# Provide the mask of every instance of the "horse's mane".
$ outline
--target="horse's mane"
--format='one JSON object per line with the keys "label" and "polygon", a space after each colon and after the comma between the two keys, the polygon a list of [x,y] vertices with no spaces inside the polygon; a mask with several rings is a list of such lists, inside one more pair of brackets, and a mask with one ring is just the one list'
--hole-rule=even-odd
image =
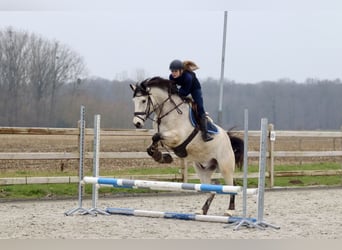
{"label": "horse's mane", "polygon": [[136,85],[136,88],[137,87],[135,91],[134,96],[138,93],[144,94],[148,94],[148,90],[146,89],[156,87],[166,91],[170,94],[177,94],[178,92],[178,90],[175,82],[158,76],[156,77],[146,79],[139,84]]}

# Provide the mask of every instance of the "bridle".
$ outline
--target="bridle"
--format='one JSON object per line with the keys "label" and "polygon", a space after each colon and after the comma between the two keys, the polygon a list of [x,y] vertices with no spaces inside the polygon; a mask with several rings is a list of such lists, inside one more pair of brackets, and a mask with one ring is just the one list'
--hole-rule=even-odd
{"label": "bridle", "polygon": [[[142,94],[139,96],[148,96],[147,101],[147,105],[145,111],[141,112],[134,112],[134,116],[145,122],[148,119],[152,120],[158,124],[158,132],[159,130],[159,126],[161,122],[161,120],[175,110],[180,114],[184,113],[183,112],[179,107],[186,102],[182,101],[181,103],[176,104],[172,97],[171,93],[169,93],[167,98],[160,103],[153,103],[150,92],[145,93],[147,94]],[[169,100],[174,106],[169,110],[163,114],[163,110],[164,106]],[[160,112],[157,115],[156,119],[151,118],[151,114],[156,112],[159,109]],[[145,118],[141,117],[145,115]]]}
{"label": "bridle", "polygon": [[[134,112],[134,116],[138,118],[144,122],[148,119],[151,119],[150,116],[154,111],[154,106],[151,98],[149,94],[146,94],[148,95],[147,104],[145,111],[141,112]],[[151,104],[153,108],[151,112]],[[144,119],[141,115],[145,116],[145,118]],[[145,96],[146,95],[141,95],[141,96]]]}

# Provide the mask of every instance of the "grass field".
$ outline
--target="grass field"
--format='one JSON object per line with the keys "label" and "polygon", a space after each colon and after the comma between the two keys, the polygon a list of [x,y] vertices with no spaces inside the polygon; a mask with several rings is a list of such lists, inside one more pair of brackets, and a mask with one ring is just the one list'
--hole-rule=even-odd
{"label": "grass field", "polygon": [[[0,199],[42,199],[61,198],[76,197],[78,192],[78,184],[30,184],[28,185],[12,185],[0,186]],[[300,177],[279,177],[275,179],[275,186],[286,187],[310,186],[325,185],[333,186],[342,185],[342,180],[341,176],[302,176]],[[168,174],[177,174],[179,169],[176,167],[167,167],[169,168],[134,169],[115,171],[115,174],[111,171],[103,172],[102,176],[127,175],[141,175]],[[340,164],[332,163],[328,163],[326,164],[308,164],[300,166],[277,166],[276,170],[280,171],[285,169],[288,170],[294,170],[339,169],[341,168]],[[140,189],[102,188],[99,191],[100,195],[112,195],[120,193],[123,194],[137,193],[158,192],[144,189]],[[258,178],[250,178],[248,181],[248,187],[257,187],[258,183]],[[85,195],[90,197],[91,193],[91,185],[86,185],[85,191]],[[249,173],[258,172],[258,166],[249,166]],[[236,179],[236,185],[243,185],[241,179]],[[193,171],[190,167],[189,173],[193,173]],[[221,183],[224,184],[224,182],[221,178]],[[199,181],[191,181],[195,183]],[[18,176],[22,176],[20,173]]]}

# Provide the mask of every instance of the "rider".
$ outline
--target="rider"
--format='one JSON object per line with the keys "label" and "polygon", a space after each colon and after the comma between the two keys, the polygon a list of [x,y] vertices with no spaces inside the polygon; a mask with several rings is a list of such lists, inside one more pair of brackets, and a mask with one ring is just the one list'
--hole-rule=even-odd
{"label": "rider", "polygon": [[204,108],[202,93],[201,86],[199,81],[193,71],[198,69],[197,65],[190,61],[186,61],[182,62],[182,61],[176,59],[171,62],[169,68],[171,72],[169,79],[175,81],[177,85],[180,85],[179,94],[182,97],[187,97],[190,93],[192,97],[197,105],[198,112],[200,119],[200,129],[202,133],[202,139],[206,142],[212,140],[213,138],[207,131],[207,119],[206,114]]}

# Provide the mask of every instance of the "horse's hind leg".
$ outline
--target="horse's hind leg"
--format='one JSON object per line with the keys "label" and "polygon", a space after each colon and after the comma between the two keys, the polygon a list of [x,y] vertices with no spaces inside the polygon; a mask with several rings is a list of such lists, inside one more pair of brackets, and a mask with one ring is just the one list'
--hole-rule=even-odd
{"label": "horse's hind leg", "polygon": [[[233,212],[235,209],[235,195],[230,195],[229,205],[228,210],[223,214],[226,216],[232,216],[233,214],[232,210]],[[202,208],[202,214],[206,215],[213,200],[215,196],[215,193],[211,193],[207,199],[205,203]]]}
{"label": "horse's hind leg", "polygon": [[[228,210],[235,210],[235,195],[230,195],[230,198]],[[233,181],[233,185],[235,186],[236,185],[235,181]]]}
{"label": "horse's hind leg", "polygon": [[[230,185],[232,186],[234,185],[233,176],[235,164],[234,160],[234,156],[232,160],[230,157],[230,160],[221,162],[220,165],[220,171],[225,181],[226,185]],[[228,208],[225,212],[224,215],[227,216],[232,216],[234,212],[235,208],[235,195],[230,195],[229,204]]]}
{"label": "horse's hind leg", "polygon": [[[217,167],[217,161],[214,159],[213,159],[209,161],[207,166],[203,166],[203,165],[197,162],[195,164],[195,170],[200,179],[201,183],[204,184],[210,184],[211,182],[211,177]],[[199,214],[207,215],[209,209],[212,202],[215,197],[215,193],[210,193],[207,199],[202,207],[201,212],[196,212]]]}
{"label": "horse's hind leg", "polygon": [[215,193],[211,193],[207,199],[205,203],[202,208],[202,213],[203,215],[207,215],[207,213],[212,202],[215,196]]}
{"label": "horse's hind leg", "polygon": [[235,195],[230,195],[230,198],[228,210],[229,211],[226,211],[225,215],[230,216],[232,216],[232,212],[227,212],[230,211],[236,210],[235,209]]}

